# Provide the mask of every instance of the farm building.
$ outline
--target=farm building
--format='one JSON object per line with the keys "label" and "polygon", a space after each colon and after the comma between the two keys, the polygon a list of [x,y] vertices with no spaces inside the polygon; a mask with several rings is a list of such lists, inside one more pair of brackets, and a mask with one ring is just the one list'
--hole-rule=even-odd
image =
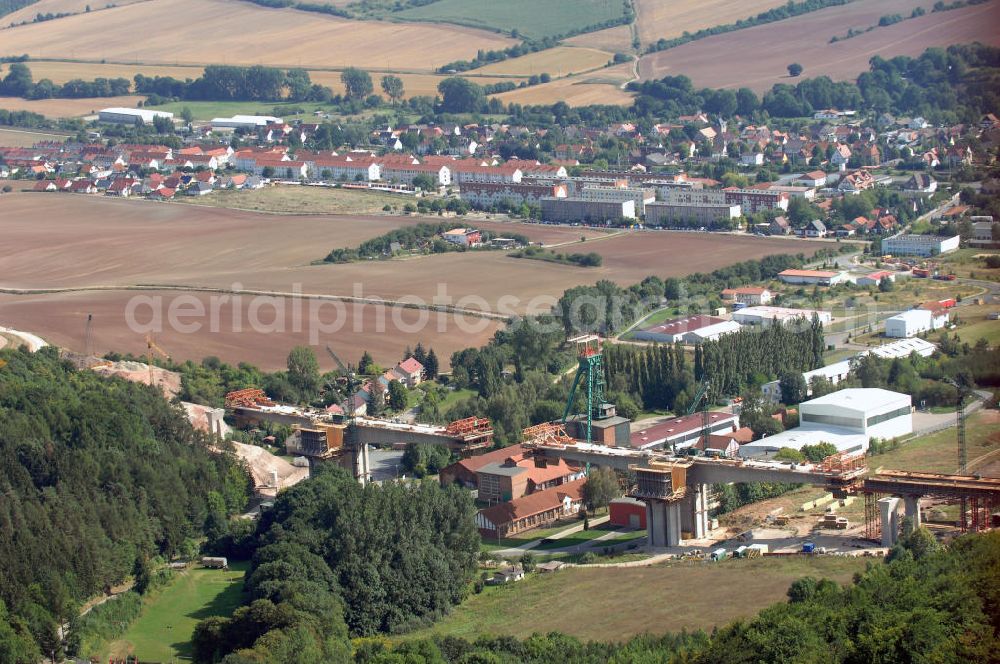
{"label": "farm building", "polygon": [[947,253],[959,249],[960,236],[954,236],[949,238],[933,235],[898,234],[887,238],[882,241],[882,250],[884,254],[897,255],[910,255],[926,257]]}
{"label": "farm building", "polygon": [[481,244],[482,240],[482,235],[480,231],[476,229],[458,228],[446,231],[442,234],[442,238],[449,243],[467,247],[472,247]]}
{"label": "farm building", "polygon": [[783,283],[794,284],[815,285],[832,286],[845,280],[846,276],[843,272],[835,271],[789,269],[778,273],[778,277]]}
{"label": "farm building", "polygon": [[926,309],[912,309],[886,319],[885,324],[885,336],[892,338],[909,338],[921,333],[942,328],[948,324],[949,319],[948,312],[941,310],[933,311]]}
{"label": "farm building", "polygon": [[168,112],[143,109],[113,107],[100,110],[98,113],[98,121],[103,123],[124,124],[135,124],[139,122],[146,124],[152,124],[155,119],[161,118],[173,121],[173,113]]}
{"label": "farm building", "polygon": [[771,306],[758,306],[741,309],[733,313],[733,319],[743,325],[756,325],[767,326],[775,322],[787,323],[791,321],[804,321],[808,323],[813,319],[814,315],[818,317],[821,323],[826,324],[832,322],[832,316],[829,312],[803,309],[795,309]]}
{"label": "farm building", "polygon": [[567,222],[593,222],[598,223],[615,222],[621,219],[636,219],[636,207],[633,200],[617,201],[594,201],[578,197],[557,198],[551,197],[541,198],[542,221]]}
{"label": "farm building", "polygon": [[[700,438],[704,424],[702,412],[671,419],[653,425],[645,429],[632,432],[630,442],[632,449],[666,449],[675,447],[679,449],[690,447]],[[713,434],[726,434],[736,431],[739,427],[739,416],[728,412],[711,411],[709,415],[709,431]]]}
{"label": "farm building", "polygon": [[531,529],[546,526],[559,519],[578,513],[582,504],[582,488],[585,480],[579,479],[540,492],[528,495],[480,510],[476,517],[477,527],[484,538],[504,538]]}
{"label": "farm building", "polygon": [[801,426],[740,446],[741,457],[771,457],[785,446],[800,450],[803,445],[829,442],[836,446],[839,452],[867,451],[871,437],[887,439],[906,435],[912,432],[912,405],[910,395],[877,388],[849,388],[801,403],[799,409]]}

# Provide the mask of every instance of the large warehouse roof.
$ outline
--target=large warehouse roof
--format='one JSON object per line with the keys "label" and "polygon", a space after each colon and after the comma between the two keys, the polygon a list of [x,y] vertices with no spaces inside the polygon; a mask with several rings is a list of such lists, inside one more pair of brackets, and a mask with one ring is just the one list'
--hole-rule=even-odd
{"label": "large warehouse roof", "polygon": [[909,398],[909,395],[878,388],[847,388],[802,403],[801,406],[822,405],[836,406],[865,411],[877,409],[897,402],[902,398]]}

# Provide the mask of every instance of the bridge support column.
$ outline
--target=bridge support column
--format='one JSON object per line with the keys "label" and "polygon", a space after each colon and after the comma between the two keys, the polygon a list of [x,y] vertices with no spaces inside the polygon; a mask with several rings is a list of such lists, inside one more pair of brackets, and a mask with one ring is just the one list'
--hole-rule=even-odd
{"label": "bridge support column", "polygon": [[900,501],[898,498],[888,497],[878,501],[880,511],[881,523],[881,545],[887,547],[892,547],[897,542],[898,538],[900,522],[897,513]]}
{"label": "bridge support column", "polygon": [[681,504],[681,524],[684,531],[690,532],[693,538],[698,539],[706,537],[709,531],[708,494],[709,488],[706,484],[692,484],[688,486],[688,492]]}
{"label": "bridge support column", "polygon": [[679,501],[672,502],[657,500],[648,500],[646,504],[646,515],[648,543],[650,547],[657,548],[674,547],[679,546],[681,539],[681,505]]}
{"label": "bridge support column", "polygon": [[911,520],[913,528],[915,529],[921,526],[921,517],[919,501],[920,501],[920,496],[904,496],[904,515]]}
{"label": "bridge support column", "polygon": [[363,486],[370,480],[370,468],[369,445],[362,443],[357,443],[353,449],[354,475]]}

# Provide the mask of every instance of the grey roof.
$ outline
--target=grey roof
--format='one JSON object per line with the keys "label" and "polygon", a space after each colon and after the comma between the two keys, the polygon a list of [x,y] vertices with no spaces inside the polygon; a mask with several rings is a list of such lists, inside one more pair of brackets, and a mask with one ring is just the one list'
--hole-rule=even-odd
{"label": "grey roof", "polygon": [[512,477],[527,471],[527,468],[518,466],[508,466],[501,463],[491,463],[481,468],[478,472],[484,474],[509,476]]}

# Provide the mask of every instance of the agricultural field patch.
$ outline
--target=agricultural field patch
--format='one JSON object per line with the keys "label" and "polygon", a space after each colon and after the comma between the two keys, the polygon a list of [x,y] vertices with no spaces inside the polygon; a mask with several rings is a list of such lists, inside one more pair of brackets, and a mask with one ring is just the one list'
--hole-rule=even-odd
{"label": "agricultural field patch", "polygon": [[[21,147],[31,147],[36,143],[42,141],[63,141],[68,137],[65,135],[36,131],[24,130],[12,128],[0,128],[0,146]],[[12,183],[11,186],[16,186],[16,183]]]}
{"label": "agricultural field patch", "polygon": [[586,29],[610,21],[621,19],[624,15],[624,3],[617,0],[524,0],[506,0],[502,3],[491,0],[439,0],[429,4],[394,13],[394,17],[411,21],[444,22],[493,30],[509,33],[515,31],[521,36],[536,39],[561,35]]}
{"label": "agricultural field patch", "polygon": [[38,113],[50,118],[77,117],[95,115],[101,109],[111,107],[136,107],[137,103],[144,100],[144,96],[128,95],[130,96],[66,99],[55,99],[28,100],[17,97],[0,97],[0,108],[15,111],[28,111]]}
{"label": "agricultural field patch", "polygon": [[[848,583],[855,572],[865,570],[866,560],[858,558],[809,557],[791,557],[725,561],[709,565],[702,563],[676,563],[671,565],[629,568],[569,568],[553,574],[536,575],[516,584],[486,589],[480,595],[473,595],[431,628],[415,632],[410,639],[434,634],[458,636],[473,640],[481,634],[506,635],[524,638],[534,633],[557,631],[586,640],[620,641],[639,634],[712,628],[755,613],[770,604],[785,601],[787,588],[795,579],[807,575],[830,578],[840,583]],[[678,611],[676,603],[663,601],[663,597],[683,597],[684,611]],[[739,587],[740,601],[733,601],[733,589]]]}
{"label": "agricultural field patch", "polygon": [[662,38],[670,39],[681,36],[685,32],[695,33],[699,30],[730,23],[756,15],[761,12],[786,4],[786,0],[676,0],[668,2],[661,0],[636,0],[639,19],[637,23],[641,43],[646,46]]}
{"label": "agricultural field patch", "polygon": [[[515,41],[496,34],[462,27],[376,21],[351,21],[331,16],[288,9],[271,9],[236,0],[151,0],[137,4],[9,29],[3,36],[5,51],[47,59],[88,57],[102,60],[159,64],[260,64],[289,67],[327,67],[350,66],[388,68],[406,71],[428,71],[445,62],[473,57],[478,49],[502,49]],[[143,39],[135,39],[137,26],[142,26]],[[373,44],[392,44],[391,48],[372,48]]]}
{"label": "agricultural field patch", "polygon": [[[763,93],[777,83],[795,84],[796,80],[787,75],[787,65],[796,61],[804,66],[803,77],[829,76],[835,80],[851,80],[869,68],[869,61],[875,54],[888,59],[898,55],[917,56],[930,47],[977,41],[993,45],[1000,45],[1000,19],[992,2],[939,13],[928,13],[924,16],[877,29],[851,39],[830,43],[831,37],[845,34],[849,28],[862,29],[877,23],[882,15],[896,13],[908,15],[915,6],[931,7],[930,1],[896,0],[857,0],[846,5],[824,9],[785,20],[702,39],[641,58],[638,70],[643,80],[661,78],[667,75],[687,75],[699,87],[730,88],[747,87]],[[753,54],[739,60],[739,66],[734,66],[734,54]]]}
{"label": "agricultural field patch", "polygon": [[557,47],[485,66],[474,71],[481,74],[516,75],[527,76],[547,73],[554,77],[591,70],[606,66],[613,58],[614,54],[590,48],[568,47]]}

